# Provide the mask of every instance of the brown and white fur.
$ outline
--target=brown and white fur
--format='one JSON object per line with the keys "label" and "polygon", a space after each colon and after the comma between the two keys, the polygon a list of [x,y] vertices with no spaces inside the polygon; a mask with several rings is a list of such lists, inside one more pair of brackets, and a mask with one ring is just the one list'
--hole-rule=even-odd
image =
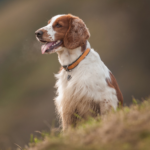
{"label": "brown and white fur", "polygon": [[[81,61],[78,66],[74,68],[70,73],[63,69],[56,75],[57,81],[56,85],[57,91],[57,96],[55,100],[56,107],[62,123],[63,129],[67,129],[71,125],[76,125],[77,121],[77,114],[82,118],[86,118],[90,115],[95,117],[98,113],[102,115],[109,111],[112,107],[115,111],[118,106],[120,102],[123,106],[123,98],[121,92],[113,75],[103,62],[100,57],[98,53],[92,49],[88,41],[87,40],[90,36],[89,31],[83,21],[79,18],[75,16],[69,14],[67,15],[59,15],[55,16],[49,21],[47,26],[41,28],[35,32],[38,40],[45,43],[42,47],[42,53],[52,53],[56,52],[58,54],[58,58],[61,65],[68,65],[75,61],[87,48],[90,48],[90,51],[86,58]],[[67,78],[68,74],[72,76],[72,77],[68,82]]]}

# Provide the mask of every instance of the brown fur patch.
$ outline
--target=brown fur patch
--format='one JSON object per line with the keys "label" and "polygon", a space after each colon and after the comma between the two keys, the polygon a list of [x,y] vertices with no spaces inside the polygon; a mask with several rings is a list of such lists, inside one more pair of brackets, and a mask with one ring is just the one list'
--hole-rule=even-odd
{"label": "brown fur patch", "polygon": [[[63,40],[63,46],[69,49],[73,49],[78,47],[80,46],[82,47],[82,51],[86,50],[85,49],[86,42],[87,40],[90,36],[90,34],[86,26],[83,21],[79,18],[70,14],[64,16],[62,16],[55,20],[55,22],[53,24],[53,28],[56,32],[55,37],[56,41],[59,40]],[[61,27],[57,27],[57,24],[61,25]]]}
{"label": "brown fur patch", "polygon": [[[63,40],[65,37],[67,31],[69,27],[69,19],[68,15],[64,15],[66,16],[62,16],[55,20],[55,22],[53,24],[53,29],[56,31],[55,36],[56,41],[59,40]],[[58,24],[62,26],[61,27],[57,27],[56,25]]]}
{"label": "brown fur patch", "polygon": [[117,97],[122,107],[123,105],[123,97],[118,85],[116,80],[112,73],[110,71],[110,76],[111,80],[107,79],[106,80],[106,81],[108,85],[109,86],[115,89],[117,94]]}
{"label": "brown fur patch", "polygon": [[90,36],[90,34],[86,26],[83,21],[79,18],[71,15],[70,14],[68,15],[69,21],[69,26],[68,31],[67,31],[64,39],[64,43],[65,47],[70,48],[68,49],[73,49],[78,47],[84,45],[86,41]]}

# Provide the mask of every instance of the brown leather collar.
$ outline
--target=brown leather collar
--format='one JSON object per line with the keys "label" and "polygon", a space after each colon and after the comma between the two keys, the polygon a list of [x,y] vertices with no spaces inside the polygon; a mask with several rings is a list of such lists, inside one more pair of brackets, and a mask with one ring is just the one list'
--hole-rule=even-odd
{"label": "brown leather collar", "polygon": [[74,62],[68,65],[62,66],[66,71],[70,71],[76,67],[88,54],[89,54],[90,50],[89,48],[85,50]]}

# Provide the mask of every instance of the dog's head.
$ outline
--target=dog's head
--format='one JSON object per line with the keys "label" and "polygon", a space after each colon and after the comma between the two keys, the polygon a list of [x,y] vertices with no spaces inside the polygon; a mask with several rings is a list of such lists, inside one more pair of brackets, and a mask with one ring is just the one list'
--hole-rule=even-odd
{"label": "dog's head", "polygon": [[69,14],[67,15],[59,15],[55,16],[48,21],[48,25],[37,30],[35,33],[38,40],[39,41],[44,43],[44,44],[41,48],[42,54],[47,53],[52,53],[63,50],[63,47],[70,49],[74,49],[85,44],[86,40],[89,38],[90,34],[86,26],[83,21],[79,18],[75,16]]}

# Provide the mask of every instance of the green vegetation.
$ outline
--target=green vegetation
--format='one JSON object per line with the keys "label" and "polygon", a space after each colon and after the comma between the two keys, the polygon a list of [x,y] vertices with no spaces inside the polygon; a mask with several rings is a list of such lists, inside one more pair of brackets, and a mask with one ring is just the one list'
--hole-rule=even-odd
{"label": "green vegetation", "polygon": [[87,150],[149,150],[150,146],[150,99],[144,101],[140,104],[133,98],[133,105],[129,107],[125,107],[116,111],[112,111],[105,116],[94,119],[90,117],[88,121],[84,121],[76,128],[69,128],[66,132],[62,133],[62,132],[58,133],[58,130],[54,128],[52,129],[50,134],[45,133],[41,133],[42,136],[41,139],[38,139],[32,135],[31,136],[29,147],[24,148],[30,150]]}

